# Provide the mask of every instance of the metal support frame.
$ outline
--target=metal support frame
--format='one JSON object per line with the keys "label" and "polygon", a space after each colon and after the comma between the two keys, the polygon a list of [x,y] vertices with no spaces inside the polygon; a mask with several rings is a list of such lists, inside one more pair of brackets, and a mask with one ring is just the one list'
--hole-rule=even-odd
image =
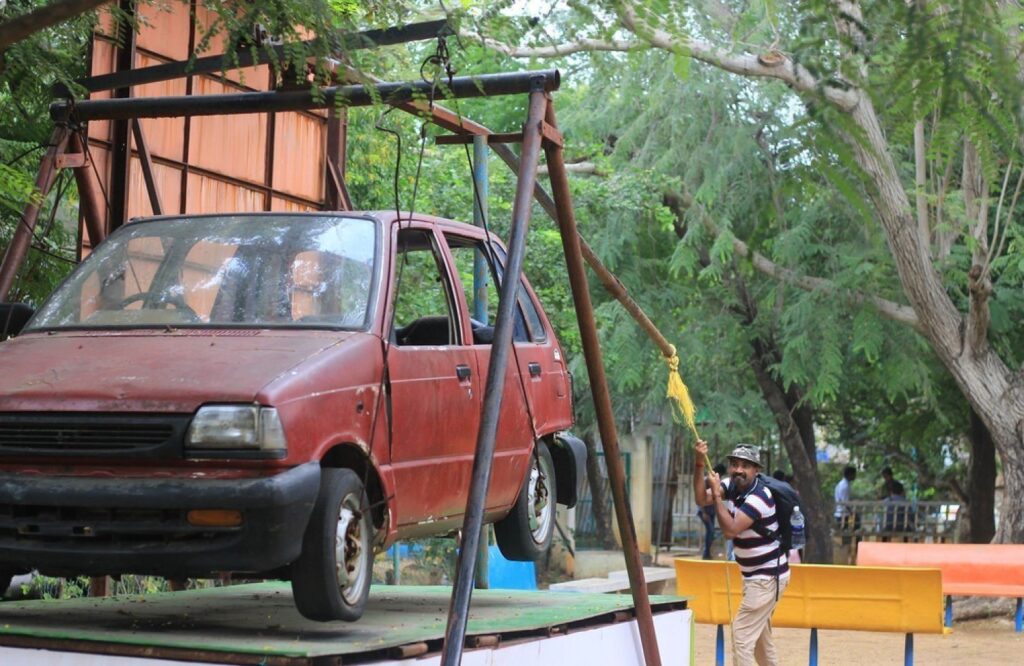
{"label": "metal support frame", "polygon": [[513,317],[525,249],[526,234],[532,207],[531,203],[541,146],[541,126],[548,103],[544,75],[539,75],[533,80],[522,150],[523,167],[519,175],[514,203],[506,263],[500,290],[498,309],[490,357],[480,426],[477,439],[468,500],[462,530],[462,540],[442,651],[442,665],[451,666],[461,663],[470,603],[473,587],[477,553],[482,532],[486,496],[490,480],[497,428],[512,337]]}
{"label": "metal support frame", "polygon": [[56,176],[56,157],[64,152],[70,137],[69,132],[65,127],[58,126],[50,137],[47,150],[40,162],[40,168],[35,181],[36,194],[26,207],[16,228],[0,265],[0,301],[6,300],[13,285],[17,273],[25,259],[30,245],[43,201],[52,187]]}
{"label": "metal support frame", "polygon": [[92,247],[105,239],[106,227],[106,206],[94,164],[87,156],[82,138],[78,133],[72,133],[69,140],[68,149],[73,152],[77,153],[81,152],[86,158],[83,164],[73,169],[79,194],[80,204],[80,213]]}
{"label": "metal support frame", "polygon": [[132,122],[132,132],[141,166],[146,187],[152,210],[154,215],[163,215],[163,209],[155,179],[153,165],[140,122]]}
{"label": "metal support frame", "polygon": [[[141,85],[201,74],[209,74],[237,68],[246,67],[284,60],[286,48],[282,45],[268,48],[244,49],[230,55],[224,54],[197,58],[193,61],[185,60],[80,79],[76,82],[90,92]],[[429,39],[455,34],[446,19],[432,21],[352,33],[344,33],[336,36],[338,49],[348,51]],[[54,89],[55,96],[67,96],[67,89],[62,87]],[[319,40],[313,39],[302,43],[307,46],[314,46]]]}
{"label": "metal support frame", "polygon": [[[649,666],[660,666],[660,657],[650,604],[630,505],[625,491],[626,479],[618,440],[618,436],[585,272],[562,149],[549,143],[544,147],[567,267],[598,424],[612,491],[616,517],[619,528],[645,662]],[[553,106],[548,105],[546,121],[557,129]]]}
{"label": "metal support frame", "polygon": [[62,100],[51,104],[50,111],[52,119],[59,123],[74,119],[81,121],[104,119],[112,120],[163,117],[182,117],[241,114],[333,108],[341,106],[368,106],[378,103],[397,105],[428,97],[433,93],[436,99],[466,98],[528,93],[536,80],[540,80],[544,92],[558,89],[560,76],[557,70],[535,71],[456,77],[447,85],[434,90],[432,81],[421,81],[359,85],[333,86],[314,91],[310,89],[194,96],[91,100],[74,103]]}
{"label": "metal support frame", "polygon": [[345,172],[347,141],[347,109],[331,109],[327,121],[326,155],[325,162],[325,205],[327,209],[348,211],[353,209],[351,199],[345,183]]}
{"label": "metal support frame", "polygon": [[[108,231],[112,232],[127,222],[127,210],[130,188],[131,141],[132,125],[137,124],[137,120],[130,117],[115,119],[111,124],[110,180],[109,197]],[[130,72],[135,64],[136,32],[126,19],[117,24],[118,40],[116,51],[115,68],[117,72]],[[114,90],[112,101],[127,102],[133,94],[129,87],[119,87]],[[135,4],[133,0],[119,0],[120,11],[127,16],[135,16]]]}
{"label": "metal support frame", "polygon": [[[475,226],[484,227],[488,216],[488,148],[489,138],[481,135],[473,135],[473,172],[474,190],[473,217]],[[490,272],[486,257],[478,250],[474,252],[473,285],[473,300],[472,307],[474,320],[487,323],[488,311],[488,286],[490,279]]]}

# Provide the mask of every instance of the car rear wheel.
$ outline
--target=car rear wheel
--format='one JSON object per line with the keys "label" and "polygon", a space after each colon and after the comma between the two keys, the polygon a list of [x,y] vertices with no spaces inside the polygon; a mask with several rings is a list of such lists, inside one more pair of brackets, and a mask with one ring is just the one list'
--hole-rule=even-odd
{"label": "car rear wheel", "polygon": [[6,595],[11,585],[14,576],[16,575],[14,571],[9,569],[0,569],[0,599],[3,599]]}
{"label": "car rear wheel", "polygon": [[545,553],[550,545],[555,526],[556,483],[553,460],[547,446],[538,441],[518,498],[511,511],[505,518],[495,524],[495,534],[498,546],[505,558],[516,561],[535,561]]}
{"label": "car rear wheel", "polygon": [[363,484],[355,472],[345,469],[323,469],[319,495],[304,536],[301,556],[292,564],[291,581],[296,607],[305,618],[318,621],[357,621],[363,613],[372,578],[372,527],[368,502]]}

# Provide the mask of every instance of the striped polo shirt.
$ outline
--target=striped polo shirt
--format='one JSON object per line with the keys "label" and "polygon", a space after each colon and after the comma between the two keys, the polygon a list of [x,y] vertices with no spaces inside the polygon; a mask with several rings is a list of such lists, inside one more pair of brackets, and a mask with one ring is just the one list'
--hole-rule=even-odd
{"label": "striped polo shirt", "polygon": [[753,519],[754,523],[733,540],[735,559],[745,578],[761,577],[766,578],[789,577],[788,557],[781,550],[779,542],[759,535],[753,528],[759,524],[769,531],[777,531],[779,527],[775,515],[775,502],[770,491],[760,479],[756,479],[752,487],[746,491],[732,490],[734,484],[730,478],[725,497],[732,500],[735,508],[731,512],[741,511]]}

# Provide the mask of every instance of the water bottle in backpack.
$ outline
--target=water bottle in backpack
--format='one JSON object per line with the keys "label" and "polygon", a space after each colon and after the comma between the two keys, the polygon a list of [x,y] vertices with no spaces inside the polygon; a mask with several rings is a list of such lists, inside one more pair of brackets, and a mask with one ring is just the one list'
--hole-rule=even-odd
{"label": "water bottle in backpack", "polygon": [[805,519],[801,511],[799,506],[794,506],[790,520],[792,540],[792,549],[800,549],[804,547],[806,543],[805,526]]}

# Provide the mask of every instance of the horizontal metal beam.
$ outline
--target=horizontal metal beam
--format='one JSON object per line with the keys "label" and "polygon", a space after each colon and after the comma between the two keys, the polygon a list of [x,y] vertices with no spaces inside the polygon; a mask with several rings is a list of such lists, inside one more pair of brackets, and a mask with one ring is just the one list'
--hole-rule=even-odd
{"label": "horizontal metal beam", "polygon": [[[93,120],[242,114],[307,110],[321,108],[368,106],[377,103],[396,105],[429,98],[433,87],[430,81],[338,86],[318,89],[214,95],[90,100],[76,103],[62,100],[51,104],[50,115],[56,123]],[[439,85],[434,92],[435,99],[470,98],[557,90],[560,82],[559,70],[548,70],[455,77],[449,85]]]}
{"label": "horizontal metal beam", "polygon": [[[84,78],[76,82],[90,92],[148,84],[188,76],[218,72],[267,63],[273,60],[283,61],[285,57],[285,46],[279,45],[269,48],[244,49],[236,53],[201,57],[194,60],[176,61],[148,67]],[[454,34],[448,20],[439,20],[338,35],[336,44],[328,42],[329,46],[342,52],[423,40]],[[70,96],[66,87],[55,87],[52,93],[56,96]],[[320,40],[316,38],[302,43],[308,47],[315,47]]]}

